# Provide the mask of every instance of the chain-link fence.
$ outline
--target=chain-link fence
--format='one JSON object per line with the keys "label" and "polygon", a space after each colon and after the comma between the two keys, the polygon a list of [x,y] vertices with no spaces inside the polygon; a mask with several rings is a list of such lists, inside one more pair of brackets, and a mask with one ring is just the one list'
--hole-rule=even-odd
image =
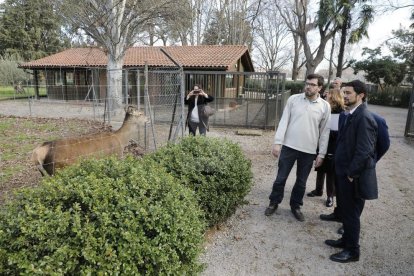
{"label": "chain-link fence", "polygon": [[284,90],[285,75],[277,72],[258,73],[211,71],[184,71],[179,67],[146,68],[132,68],[124,69],[122,73],[122,99],[114,99],[107,96],[108,90],[105,70],[101,68],[77,68],[71,69],[63,68],[59,70],[37,70],[40,81],[36,85],[32,82],[22,86],[26,93],[20,94],[15,93],[10,97],[13,101],[0,101],[0,114],[23,116],[79,118],[98,121],[111,124],[115,130],[122,125],[124,113],[113,114],[109,112],[108,101],[120,101],[125,106],[133,104],[148,117],[148,122],[144,128],[137,133],[137,143],[148,150],[154,150],[158,147],[187,134],[186,126],[187,108],[184,104],[184,97],[190,91],[194,84],[200,84],[207,93],[216,98],[210,105],[217,111],[210,119],[210,127],[229,127],[275,129],[280,119],[286,101],[290,92]]}

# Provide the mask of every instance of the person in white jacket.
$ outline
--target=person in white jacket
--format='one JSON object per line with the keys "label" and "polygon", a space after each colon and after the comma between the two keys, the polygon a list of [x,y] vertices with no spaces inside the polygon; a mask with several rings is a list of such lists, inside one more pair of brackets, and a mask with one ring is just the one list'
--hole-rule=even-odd
{"label": "person in white jacket", "polygon": [[324,81],[323,77],[317,74],[310,74],[306,78],[304,93],[293,95],[289,98],[286,105],[280,122],[275,135],[274,144],[272,149],[272,153],[277,159],[279,156],[277,176],[273,184],[272,191],[269,197],[270,203],[265,212],[266,217],[272,215],[276,210],[283,199],[285,186],[287,178],[295,162],[297,163],[296,181],[291,193],[290,204],[291,210],[296,219],[300,221],[304,221],[304,217],[300,209],[303,204],[303,197],[305,193],[307,179],[312,168],[313,163],[315,160],[315,167],[320,167],[326,154],[329,138],[329,122],[331,113],[331,109],[329,103],[322,99],[319,93],[323,87]]}

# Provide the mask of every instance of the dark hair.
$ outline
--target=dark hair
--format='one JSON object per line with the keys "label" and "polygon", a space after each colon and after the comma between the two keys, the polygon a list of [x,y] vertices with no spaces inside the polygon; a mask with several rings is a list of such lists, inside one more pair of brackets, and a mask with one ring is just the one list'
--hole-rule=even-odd
{"label": "dark hair", "polygon": [[322,76],[318,74],[309,74],[306,78],[307,80],[316,79],[317,79],[318,83],[318,86],[323,86],[324,82],[324,80],[323,76]]}
{"label": "dark hair", "polygon": [[200,90],[201,88],[202,90],[202,86],[199,84],[194,84],[193,87],[198,86]]}
{"label": "dark hair", "polygon": [[368,94],[367,87],[362,81],[358,80],[353,80],[353,81],[343,84],[342,87],[353,87],[354,91],[358,94],[364,93],[364,96],[362,100],[365,101]]}

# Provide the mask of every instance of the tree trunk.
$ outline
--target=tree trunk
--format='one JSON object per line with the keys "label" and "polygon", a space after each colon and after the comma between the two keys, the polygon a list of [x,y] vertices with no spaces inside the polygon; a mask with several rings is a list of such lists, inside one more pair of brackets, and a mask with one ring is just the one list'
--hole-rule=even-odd
{"label": "tree trunk", "polygon": [[328,86],[329,89],[329,85],[331,81],[331,77],[333,73],[332,70],[333,55],[335,43],[335,34],[332,38],[332,43],[331,47],[329,63],[328,78],[327,82]]}
{"label": "tree trunk", "polygon": [[340,45],[338,57],[337,68],[336,77],[340,77],[342,76],[343,66],[343,61],[347,37],[347,33],[349,21],[350,12],[347,8],[344,12],[344,20],[343,24],[341,28],[341,32]]}
{"label": "tree trunk", "polygon": [[[108,86],[107,91],[108,103],[109,111],[118,116],[119,111],[122,110],[122,104],[123,100],[122,93],[122,78],[123,56],[122,54],[114,55],[108,54],[107,76],[107,80]],[[118,57],[116,60],[115,56]]]}
{"label": "tree trunk", "polygon": [[297,80],[299,74],[299,70],[298,66],[299,64],[299,60],[301,45],[298,36],[294,36],[294,55],[292,69],[292,80],[295,81]]}

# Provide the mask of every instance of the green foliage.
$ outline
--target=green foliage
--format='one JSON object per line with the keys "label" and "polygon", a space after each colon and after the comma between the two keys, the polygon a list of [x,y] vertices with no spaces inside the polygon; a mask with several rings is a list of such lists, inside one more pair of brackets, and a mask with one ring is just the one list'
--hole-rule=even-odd
{"label": "green foliage", "polygon": [[369,94],[368,100],[370,104],[399,107],[408,108],[410,100],[410,96],[412,92],[410,87],[402,88],[404,87],[386,87],[381,91],[377,91]]}
{"label": "green foliage", "polygon": [[64,48],[69,46],[69,42],[62,31],[62,27],[56,7],[53,6],[55,1],[41,0],[6,0],[0,6],[0,10],[3,8],[4,12],[0,17],[0,55],[11,54],[17,54],[21,56],[24,61],[40,58],[59,51]]}
{"label": "green foliage", "polygon": [[233,214],[237,206],[241,204],[244,198],[250,190],[252,181],[251,163],[250,160],[246,159],[239,145],[228,140],[201,136],[183,138],[179,144],[170,144],[145,157],[155,160],[165,167],[167,171],[180,180],[185,186],[189,187],[195,191],[200,205],[205,212],[207,222],[211,226],[223,221]]}
{"label": "green foliage", "polygon": [[383,57],[378,57],[381,53],[380,48],[374,49],[364,48],[363,55],[369,55],[367,59],[356,62],[351,65],[354,70],[354,74],[356,74],[360,71],[365,71],[365,78],[369,81],[376,84],[382,85],[382,80],[386,86],[397,86],[403,81],[405,76],[407,72],[407,67],[405,63],[398,62],[394,60],[389,56]]}
{"label": "green foliage", "polygon": [[180,184],[159,166],[149,160],[145,162],[128,157],[124,160],[108,159],[97,161],[87,161],[62,171],[54,177],[45,179],[40,187],[20,191],[14,200],[9,201],[0,211],[0,275],[32,275],[36,274],[49,275],[65,274],[70,275],[192,275],[198,273],[201,267],[197,261],[203,239],[204,226],[201,213],[194,196],[194,192]]}
{"label": "green foliage", "polygon": [[[407,65],[409,69],[408,75],[409,73],[408,81],[414,81],[414,23],[413,23],[409,29],[401,28],[392,32],[395,37],[395,39],[387,43],[393,53],[394,57],[403,60]],[[414,21],[414,10],[413,10],[411,19]]]}
{"label": "green foliage", "polygon": [[285,89],[287,90],[291,90],[291,95],[296,94],[302,93],[302,92],[304,88],[304,81],[286,81],[285,85]]}
{"label": "green foliage", "polygon": [[25,73],[23,69],[18,68],[18,65],[19,61],[18,57],[7,56],[5,57],[0,57],[0,85],[14,85],[18,83],[19,82],[24,82],[28,80],[30,76],[26,73]]}

